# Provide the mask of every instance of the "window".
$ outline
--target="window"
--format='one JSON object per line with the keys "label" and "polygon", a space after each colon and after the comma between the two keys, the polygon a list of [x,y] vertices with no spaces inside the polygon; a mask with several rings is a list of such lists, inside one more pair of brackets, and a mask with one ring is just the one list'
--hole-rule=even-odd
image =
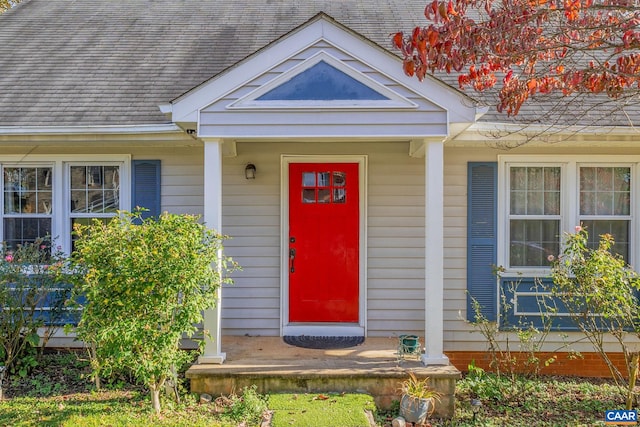
{"label": "window", "polygon": [[503,207],[498,214],[505,220],[498,222],[502,224],[498,263],[515,272],[549,267],[551,257],[557,257],[561,252],[562,232],[573,232],[576,225],[582,224],[589,231],[589,243],[592,248],[598,245],[600,235],[607,233],[614,237],[615,243],[613,250],[620,255],[629,263],[633,263],[634,249],[631,239],[634,227],[634,178],[637,165],[630,163],[628,157],[608,156],[599,156],[598,163],[592,162],[593,158],[560,156],[549,157],[537,156],[501,156],[503,173],[500,174],[502,193],[500,199]]}
{"label": "window", "polygon": [[106,222],[120,210],[120,166],[114,165],[71,165],[69,174],[70,178],[70,226],[72,231],[75,224],[87,225],[92,223],[95,218]]}
{"label": "window", "polygon": [[18,245],[33,241],[40,237],[50,236],[52,229],[52,167],[48,166],[35,167],[16,167],[8,166],[3,168],[4,192],[3,196],[4,207],[3,212],[4,216],[3,223],[3,239],[9,248],[14,248]]}
{"label": "window", "polygon": [[592,248],[599,244],[599,236],[603,234],[611,234],[615,241],[612,251],[621,255],[625,260],[629,260],[629,244],[631,217],[631,167],[603,167],[589,166],[580,168],[580,222],[589,230],[589,244]]}
{"label": "window", "polygon": [[0,228],[0,241],[5,242],[9,248],[47,236],[52,237],[65,252],[72,251],[72,226],[77,223],[88,224],[96,217],[105,221],[117,214],[118,210],[129,209],[129,187],[120,184],[129,180],[128,156],[117,156],[119,159],[98,160],[100,156],[82,156],[89,159],[74,160],[74,155],[64,158],[31,156],[34,160],[28,164],[20,162],[21,158],[12,161],[10,155],[5,159],[0,159],[0,167],[3,190],[0,200],[0,220],[3,224]]}
{"label": "window", "polygon": [[509,232],[510,238],[509,265],[513,267],[536,267],[548,265],[548,255],[557,255],[559,251],[560,213],[560,198],[561,168],[556,166],[511,166],[510,171],[510,191]]}
{"label": "window", "polygon": [[315,203],[320,204],[342,204],[346,203],[345,172],[341,171],[335,171],[331,172],[303,172],[302,175],[302,202],[306,204],[311,204]]}

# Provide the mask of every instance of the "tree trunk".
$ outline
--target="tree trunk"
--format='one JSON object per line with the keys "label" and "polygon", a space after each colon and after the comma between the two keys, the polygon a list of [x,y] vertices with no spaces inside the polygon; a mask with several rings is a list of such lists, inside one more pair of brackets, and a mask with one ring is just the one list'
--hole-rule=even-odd
{"label": "tree trunk", "polygon": [[626,401],[626,409],[631,410],[634,405],[635,388],[638,372],[638,366],[639,362],[640,354],[636,352],[637,353],[633,353],[631,363],[630,370],[630,374],[628,384],[627,396]]}
{"label": "tree trunk", "polygon": [[156,387],[156,385],[152,385],[151,387],[150,385],[151,400],[152,406],[156,413],[157,414],[159,414],[161,410],[160,399],[160,388]]}

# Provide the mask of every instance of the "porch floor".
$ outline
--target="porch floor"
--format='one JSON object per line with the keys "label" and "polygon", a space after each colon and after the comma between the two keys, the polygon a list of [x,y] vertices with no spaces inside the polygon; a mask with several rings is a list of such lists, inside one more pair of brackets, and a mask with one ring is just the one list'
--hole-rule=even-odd
{"label": "porch floor", "polygon": [[372,394],[380,407],[388,407],[393,400],[399,400],[398,386],[401,381],[407,378],[408,371],[412,371],[420,378],[429,377],[431,385],[442,394],[441,401],[436,407],[436,416],[449,418],[453,416],[455,384],[461,373],[453,366],[425,366],[414,356],[398,360],[398,338],[366,338],[363,344],[352,348],[328,350],[305,349],[288,345],[279,337],[224,336],[222,340],[222,349],[226,354],[226,361],[222,364],[195,364],[185,373],[191,382],[191,390],[196,393],[207,393],[214,396],[232,393],[255,383],[260,393],[273,392],[366,392]]}

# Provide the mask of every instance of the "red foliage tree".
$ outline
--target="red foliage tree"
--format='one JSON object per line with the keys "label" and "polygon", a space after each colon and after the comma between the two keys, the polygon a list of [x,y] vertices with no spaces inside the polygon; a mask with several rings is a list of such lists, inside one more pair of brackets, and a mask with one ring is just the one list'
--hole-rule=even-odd
{"label": "red foliage tree", "polygon": [[399,32],[393,36],[393,45],[403,53],[405,72],[422,80],[428,72],[459,72],[458,82],[461,88],[469,86],[479,91],[499,86],[498,110],[509,115],[517,115],[523,103],[537,95],[557,92],[566,95],[582,93],[602,93],[614,99],[633,93],[636,97],[640,90],[640,2],[636,0],[434,0],[425,7],[426,26],[414,28],[410,34]]}

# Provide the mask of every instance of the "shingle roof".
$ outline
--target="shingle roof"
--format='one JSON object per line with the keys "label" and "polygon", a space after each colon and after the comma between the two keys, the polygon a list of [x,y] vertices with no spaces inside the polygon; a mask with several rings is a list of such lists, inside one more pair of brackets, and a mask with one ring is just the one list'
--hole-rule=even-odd
{"label": "shingle roof", "polygon": [[[115,1],[93,0],[25,0],[19,6],[0,16],[0,126],[53,126],[158,124],[170,122],[158,108],[246,57],[322,12],[383,47],[390,48],[390,34],[424,23],[424,0],[131,0]],[[629,125],[628,116],[640,118],[640,108],[636,98],[623,114],[611,114],[608,107],[598,107],[591,113],[611,124]],[[540,112],[549,111],[549,103],[526,105],[519,119],[533,120]],[[506,116],[497,114],[493,107],[483,120],[506,121]],[[440,76],[453,86],[457,86],[455,76]]]}
{"label": "shingle roof", "polygon": [[29,0],[0,17],[0,126],[151,124],[168,122],[157,106],[168,102],[307,21],[319,12],[323,12],[382,46],[390,47],[389,35],[401,24],[411,24],[422,16],[424,0],[342,0],[137,0],[115,1],[93,0]]}

